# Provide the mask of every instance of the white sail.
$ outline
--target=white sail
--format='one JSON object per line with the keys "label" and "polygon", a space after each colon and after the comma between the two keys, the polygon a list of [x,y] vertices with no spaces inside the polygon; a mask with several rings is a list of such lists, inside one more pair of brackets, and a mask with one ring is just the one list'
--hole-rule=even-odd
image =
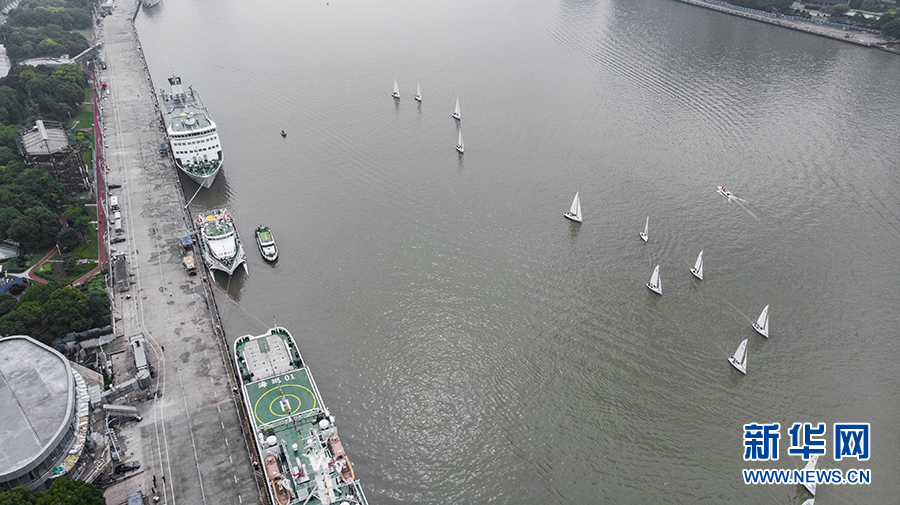
{"label": "white sail", "polygon": [[659,265],[657,265],[654,270],[649,283],[647,283],[647,287],[652,291],[660,295],[662,294],[660,274],[659,273]]}
{"label": "white sail", "polygon": [[461,153],[465,152],[464,151],[464,147],[462,134],[460,129],[458,136],[458,143],[456,147],[456,149]]}
{"label": "white sail", "polygon": [[415,97],[415,100],[420,102],[422,101],[420,85],[417,81],[417,89]]}
{"label": "white sail", "polygon": [[580,202],[579,194],[577,191],[569,211],[563,215],[573,221],[580,223],[582,222],[582,214]]}
{"label": "white sail", "polygon": [[701,280],[703,279],[703,252],[702,249],[698,256],[694,266],[691,270],[691,273],[696,277]]}
{"label": "white sail", "polygon": [[768,314],[769,306],[767,305],[763,310],[760,315],[757,321],[753,324],[753,328],[762,335],[767,338],[769,337],[769,318]]}
{"label": "white sail", "polygon": [[459,98],[457,98],[454,113],[451,115],[457,120],[461,119],[460,117],[460,113]]}
{"label": "white sail", "polygon": [[399,88],[398,83],[395,78],[392,96],[395,98],[399,98],[400,97],[399,92]]}
{"label": "white sail", "polygon": [[810,498],[803,502],[801,505],[814,505],[815,503],[815,498]]}
{"label": "white sail", "polygon": [[747,357],[747,352],[746,348],[748,339],[744,339],[738,347],[736,351],[733,356],[729,358],[729,362],[738,370],[742,373],[746,375]]}
{"label": "white sail", "polygon": [[649,217],[648,215],[645,224],[644,231],[639,234],[641,238],[645,243],[648,241],[649,221]]}
{"label": "white sail", "polygon": [[[815,470],[817,462],[819,455],[811,455],[810,458],[804,468],[804,472],[810,470]],[[816,491],[816,482],[814,481],[812,482],[803,482],[804,487],[815,497]]]}

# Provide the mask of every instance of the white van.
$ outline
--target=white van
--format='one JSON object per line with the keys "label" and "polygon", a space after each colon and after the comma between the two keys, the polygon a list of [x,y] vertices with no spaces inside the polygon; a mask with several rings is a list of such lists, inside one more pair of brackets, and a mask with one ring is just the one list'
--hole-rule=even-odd
{"label": "white van", "polygon": [[116,221],[120,221],[121,219],[121,213],[117,211],[114,214],[114,222]]}
{"label": "white van", "polygon": [[119,234],[123,233],[122,223],[121,219],[116,219],[115,224],[115,231],[118,235]]}
{"label": "white van", "polygon": [[113,211],[118,211],[119,209],[118,199],[117,196],[112,196],[109,198],[110,210]]}

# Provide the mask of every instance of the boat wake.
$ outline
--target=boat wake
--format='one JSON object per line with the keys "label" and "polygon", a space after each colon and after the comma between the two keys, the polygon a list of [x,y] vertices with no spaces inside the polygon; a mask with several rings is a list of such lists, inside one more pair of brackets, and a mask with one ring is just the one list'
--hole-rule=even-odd
{"label": "boat wake", "polygon": [[732,195],[729,199],[730,202],[734,202],[744,210],[751,216],[758,221],[761,219],[748,207],[749,202],[742,198]]}

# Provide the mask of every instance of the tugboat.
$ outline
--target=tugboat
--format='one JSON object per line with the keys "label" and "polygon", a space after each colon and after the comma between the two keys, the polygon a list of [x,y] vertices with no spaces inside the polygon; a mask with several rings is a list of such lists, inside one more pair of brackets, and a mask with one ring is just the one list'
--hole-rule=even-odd
{"label": "tugboat", "polygon": [[260,225],[256,230],[256,239],[260,252],[264,259],[271,262],[277,260],[278,255],[275,241],[270,229],[267,227]]}

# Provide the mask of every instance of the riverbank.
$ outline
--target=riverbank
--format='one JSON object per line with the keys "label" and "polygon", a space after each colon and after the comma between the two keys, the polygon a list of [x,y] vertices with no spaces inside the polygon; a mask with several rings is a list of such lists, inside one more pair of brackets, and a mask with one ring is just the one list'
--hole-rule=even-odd
{"label": "riverbank", "polygon": [[106,81],[108,91],[98,95],[99,171],[106,182],[121,185],[110,192],[102,191],[98,204],[106,211],[109,196],[117,195],[125,241],[110,249],[110,256],[125,255],[127,267],[125,290],[114,292],[115,334],[119,343],[126,337],[139,333],[144,334],[155,379],[152,398],[135,405],[145,420],[124,426],[117,437],[129,459],[139,459],[143,474],[115,484],[104,492],[109,503],[124,503],[126,495],[140,490],[146,496],[159,495],[163,503],[231,503],[257,500],[260,494],[253,476],[250,453],[244,441],[240,408],[233,398],[234,377],[214,299],[205,271],[190,277],[182,267],[182,237],[193,233],[193,224],[185,209],[185,200],[178,173],[168,155],[161,155],[157,147],[165,139],[156,97],[133,21],[140,7],[136,0],[117,2],[113,14],[104,18],[95,31],[95,42],[104,42],[101,54],[108,66],[97,73],[97,80]]}
{"label": "riverbank", "polygon": [[676,0],[680,2],[748,19],[778,26],[865,47],[880,49],[900,55],[899,49],[887,45],[897,42],[886,37],[873,33],[856,29],[845,29],[837,26],[822,24],[811,21],[803,21],[780,16],[771,16],[740,8],[727,6],[720,3],[712,3],[705,0]]}

